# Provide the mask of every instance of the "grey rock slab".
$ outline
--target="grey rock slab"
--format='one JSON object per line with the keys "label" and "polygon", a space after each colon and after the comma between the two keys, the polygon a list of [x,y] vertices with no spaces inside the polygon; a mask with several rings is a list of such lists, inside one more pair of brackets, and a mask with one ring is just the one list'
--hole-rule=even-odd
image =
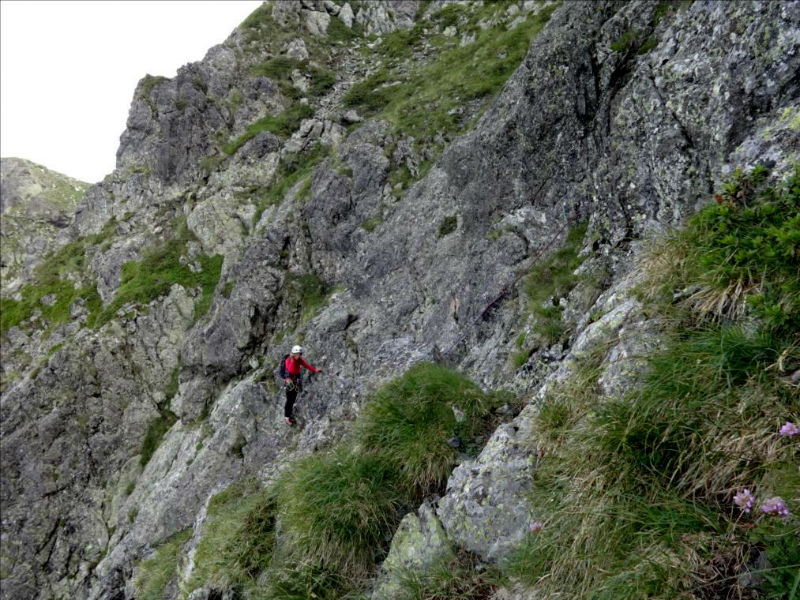
{"label": "grey rock slab", "polygon": [[372,600],[392,600],[402,597],[403,587],[403,578],[409,575],[420,575],[450,559],[455,559],[455,554],[432,505],[426,502],[421,505],[417,513],[409,513],[403,518],[394,535],[389,553],[382,564],[381,573],[372,595]]}
{"label": "grey rock slab", "polygon": [[306,12],[306,27],[311,34],[317,36],[327,36],[327,29],[331,18],[327,11],[315,11],[314,10]]}
{"label": "grey rock slab", "polygon": [[446,495],[440,499],[437,513],[448,536],[456,546],[478,554],[482,559],[496,561],[504,558],[513,547],[521,541],[528,531],[532,508],[527,498],[532,488],[533,476],[537,463],[537,453],[530,435],[530,422],[523,414],[510,424],[501,425],[494,433],[477,459],[464,462],[455,468],[448,481]]}

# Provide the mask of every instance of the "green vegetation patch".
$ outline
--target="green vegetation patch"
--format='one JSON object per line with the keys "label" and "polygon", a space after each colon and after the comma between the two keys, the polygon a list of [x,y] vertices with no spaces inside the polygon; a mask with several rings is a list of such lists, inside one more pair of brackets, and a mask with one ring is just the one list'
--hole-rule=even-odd
{"label": "green vegetation patch", "polygon": [[368,219],[361,224],[362,229],[363,229],[368,233],[372,233],[383,221],[383,217],[377,216],[372,218]]}
{"label": "green vegetation patch", "polygon": [[[289,105],[278,115],[268,115],[250,124],[244,133],[222,145],[222,150],[225,155],[232,155],[247,142],[262,132],[267,131],[286,139],[298,129],[303,119],[310,118],[314,113],[313,101],[325,95],[335,84],[335,76],[333,72],[308,60],[301,60],[278,56],[264,63],[253,66],[250,70],[250,75],[267,77],[276,83],[284,96],[289,99]],[[296,69],[306,78],[309,87],[307,92],[303,92],[295,86],[292,80],[292,74]],[[299,100],[304,96],[308,99],[303,102]]]}
{"label": "green vegetation patch", "polygon": [[186,251],[187,243],[195,238],[182,219],[175,224],[172,237],[150,248],[144,253],[141,261],[130,261],[123,265],[120,286],[113,300],[96,318],[93,325],[100,326],[112,319],[120,308],[130,302],[146,304],[154,299],[167,294],[172,286],[178,284],[184,287],[200,287],[202,292],[195,305],[195,319],[203,316],[209,307],[213,298],[213,293],[220,276],[223,257],[218,255],[212,257],[201,255],[195,258],[201,269],[195,273],[188,264],[182,264],[181,259]]}
{"label": "green vegetation patch", "polygon": [[404,487],[415,492],[419,498],[442,488],[455,463],[456,453],[448,441],[456,437],[466,444],[481,433],[494,398],[485,394],[473,383],[457,373],[436,365],[424,363],[413,366],[404,376],[392,381],[379,390],[363,409],[358,422],[357,433],[359,442],[370,451],[382,454],[399,475]]}
{"label": "green vegetation patch", "polygon": [[299,313],[299,318],[296,323],[297,327],[307,323],[327,301],[331,291],[325,283],[312,273],[297,275],[289,273],[286,277],[284,284],[285,295],[290,303],[298,307]]}
{"label": "green vegetation patch", "polygon": [[610,46],[611,50],[620,53],[625,53],[637,50],[641,44],[639,32],[629,29],[624,32],[613,41]]}
{"label": "green vegetation patch", "polygon": [[257,224],[267,207],[280,205],[286,195],[292,187],[305,178],[310,178],[314,168],[324,160],[330,154],[330,148],[317,143],[302,152],[286,154],[282,157],[272,183],[269,187],[255,188],[249,191],[256,201],[256,211],[253,218],[253,226]]}
{"label": "green vegetation patch", "polygon": [[53,252],[34,269],[34,281],[22,287],[20,300],[0,296],[0,334],[5,335],[10,327],[26,324],[38,310],[47,326],[47,333],[70,319],[70,307],[81,298],[89,312],[97,312],[102,304],[95,286],[83,283],[88,266],[86,262],[86,253],[89,248],[96,246],[103,248],[107,246],[114,234],[117,224],[116,219],[111,219],[99,233],[82,237]]}
{"label": "green vegetation patch", "polygon": [[[503,569],[537,595],[611,599],[705,597],[745,597],[743,574],[757,575],[759,598],[781,598],[797,584],[800,548],[797,540],[800,479],[796,466],[799,455],[793,427],[800,426],[796,391],[786,377],[800,367],[800,351],[796,336],[796,305],[784,294],[798,284],[795,237],[782,226],[797,216],[796,174],[786,183],[769,187],[763,170],[735,174],[715,203],[690,220],[686,229],[667,240],[646,264],[652,277],[645,283],[649,307],[664,324],[665,345],[647,358],[648,369],[623,397],[603,398],[597,382],[601,352],[578,366],[574,376],[549,393],[535,418],[533,442],[545,458],[535,473],[530,533]],[[721,306],[724,317],[709,318],[703,307],[690,300],[674,305],[672,292],[677,288],[726,290],[732,281],[744,280],[753,295],[766,296],[766,301],[747,302],[750,310],[740,313]],[[769,567],[759,570],[754,559],[761,551],[771,558]],[[763,308],[779,304],[782,314]]]}
{"label": "green vegetation patch", "polygon": [[719,322],[741,319],[750,314],[756,316],[770,332],[786,334],[800,330],[800,282],[797,276],[797,266],[800,260],[800,166],[796,166],[791,177],[780,186],[768,185],[766,168],[757,167],[747,174],[738,169],[715,197],[716,202],[692,218],[687,228],[655,253],[646,268],[652,272],[660,265],[663,273],[665,261],[669,276],[648,282],[642,286],[647,292],[644,297],[663,301],[676,290],[686,290],[693,286],[699,287],[684,300],[684,304],[702,319]]}
{"label": "green vegetation patch", "polygon": [[303,560],[318,564],[335,566],[336,571],[355,574],[365,574],[374,564],[378,553],[390,538],[398,522],[397,514],[405,499],[399,489],[395,471],[380,456],[370,453],[358,452],[347,446],[342,446],[330,454],[320,457],[314,456],[300,462],[293,467],[290,475],[282,483],[279,494],[279,514],[293,554]]}
{"label": "green vegetation patch", "polygon": [[[464,105],[475,101],[486,107],[524,57],[532,39],[549,19],[557,4],[547,7],[510,30],[500,24],[483,29],[478,22],[488,22],[497,13],[507,10],[509,3],[487,3],[482,6],[467,7],[458,5],[446,6],[431,17],[442,28],[458,22],[462,31],[475,34],[475,42],[460,48],[458,40],[441,35],[432,37],[425,29],[430,26],[420,23],[408,30],[399,30],[383,36],[380,45],[372,51],[383,57],[383,68],[350,88],[343,98],[345,106],[357,109],[362,116],[387,119],[397,131],[414,138],[416,146],[434,156],[441,150],[445,139],[465,132],[473,124],[464,120]],[[405,61],[424,48],[426,41],[441,48],[433,59],[409,70]]]}
{"label": "green vegetation patch", "polygon": [[171,581],[177,578],[178,559],[182,553],[182,548],[191,536],[191,528],[175,534],[162,543],[151,558],[144,560],[139,566],[136,572],[135,581],[136,597],[142,600],[162,600],[167,586]]}
{"label": "green vegetation patch", "polygon": [[458,224],[458,219],[456,215],[452,215],[444,218],[441,222],[438,229],[437,233],[437,237],[441,238],[449,234],[454,232],[457,228]]}
{"label": "green vegetation patch", "polygon": [[314,112],[313,107],[297,102],[276,116],[268,115],[249,125],[244,133],[222,146],[222,151],[227,155],[232,155],[247,142],[259,134],[265,131],[273,133],[284,138],[288,137],[299,128],[301,121],[312,116]]}
{"label": "green vegetation patch", "polygon": [[476,385],[457,373],[433,364],[418,364],[380,389],[368,402],[357,421],[352,441],[341,444],[327,455],[309,457],[287,472],[279,487],[278,503],[280,516],[295,559],[315,567],[305,575],[313,579],[332,573],[345,576],[349,586],[371,571],[383,556],[403,511],[413,509],[426,494],[442,490],[459,450],[450,443],[456,435],[466,447],[479,432],[484,434],[491,408],[500,402],[500,396],[484,394]]}
{"label": "green vegetation patch", "polygon": [[271,16],[272,8],[271,4],[262,4],[247,17],[240,26],[245,35],[245,40],[249,43],[260,40],[263,36],[269,33],[277,27]]}
{"label": "green vegetation patch", "polygon": [[196,549],[192,574],[189,580],[183,587],[187,594],[205,585],[218,589],[236,588],[243,592],[257,589],[257,577],[270,565],[275,539],[275,522],[276,508],[274,496],[270,490],[264,490],[253,479],[245,479],[232,484],[224,491],[212,498],[208,505],[207,518],[203,525],[203,535]]}
{"label": "green vegetation patch", "polygon": [[[415,509],[423,496],[434,491],[441,492],[459,451],[478,452],[474,438],[490,429],[491,409],[508,399],[497,394],[483,394],[477,386],[451,370],[432,364],[418,364],[380,389],[370,400],[356,422],[353,436],[328,452],[314,454],[291,465],[268,490],[260,490],[254,482],[239,482],[211,501],[206,531],[196,554],[197,570],[185,592],[208,583],[219,589],[235,589],[243,598],[255,593],[254,584],[265,598],[281,599],[357,597],[367,577],[374,575],[379,561],[383,559],[404,512]],[[456,434],[464,441],[460,450],[447,442]],[[281,537],[275,539],[274,523],[280,523]]]}
{"label": "green vegetation patch", "polygon": [[318,98],[326,94],[333,86],[335,82],[335,77],[332,71],[314,64],[308,60],[300,60],[279,56],[273,58],[266,62],[254,66],[250,70],[251,76],[261,76],[266,77],[276,82],[284,95],[294,100],[299,99],[303,94],[292,82],[292,73],[297,69],[309,82],[309,88],[305,95],[311,98]]}
{"label": "green vegetation patch", "polygon": [[35,280],[20,290],[21,300],[0,296],[0,332],[5,336],[9,328],[23,325],[39,312],[47,335],[57,326],[71,320],[70,309],[75,302],[81,301],[88,312],[87,326],[98,327],[112,319],[123,305],[129,302],[147,303],[168,292],[171,286],[176,283],[188,287],[199,286],[202,291],[195,304],[195,319],[203,316],[210,306],[215,288],[220,276],[223,257],[218,255],[212,257],[201,255],[196,258],[201,270],[195,273],[180,261],[188,242],[196,239],[186,226],[184,221],[177,221],[172,238],[146,250],[142,260],[123,264],[120,288],[111,303],[104,308],[95,286],[87,283],[87,251],[98,246],[101,251],[108,248],[117,225],[112,218],[100,233],[83,237],[66,245],[43,261],[34,271]]}
{"label": "green vegetation patch", "polygon": [[159,412],[159,417],[150,424],[142,444],[140,455],[140,463],[142,467],[146,466],[160,445],[163,438],[172,426],[178,419],[176,415],[167,409],[161,409]]}
{"label": "green vegetation patch", "polygon": [[559,300],[567,295],[578,283],[581,278],[573,272],[584,262],[579,254],[587,226],[583,224],[570,230],[562,247],[543,262],[535,266],[530,273],[523,281],[523,290],[527,298],[527,311],[534,319],[533,328],[538,337],[538,342],[549,344],[556,342],[565,334],[566,326],[562,320],[562,309]]}
{"label": "green vegetation patch", "polygon": [[465,552],[461,552],[456,556],[440,561],[424,572],[408,569],[401,574],[400,589],[395,600],[483,600],[494,597],[493,593],[501,583],[502,579],[493,567],[479,564],[475,557]]}
{"label": "green vegetation patch", "polygon": [[363,26],[353,20],[352,26],[348,28],[339,18],[331,18],[327,30],[328,41],[335,43],[340,42],[347,43],[358,39],[363,36]]}

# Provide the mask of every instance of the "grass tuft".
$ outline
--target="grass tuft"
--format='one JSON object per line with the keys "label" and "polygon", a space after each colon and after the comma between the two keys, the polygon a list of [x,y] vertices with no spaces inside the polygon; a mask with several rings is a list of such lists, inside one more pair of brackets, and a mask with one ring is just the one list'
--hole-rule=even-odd
{"label": "grass tuft", "polygon": [[169,583],[177,578],[177,570],[178,560],[184,545],[191,536],[191,528],[175,534],[163,542],[158,548],[153,556],[143,561],[137,569],[134,586],[137,593],[136,597],[145,600],[162,600],[166,589]]}
{"label": "grass tuft", "polygon": [[274,495],[271,489],[262,490],[258,483],[251,479],[245,479],[232,484],[224,491],[213,497],[209,503],[206,520],[203,525],[203,534],[195,552],[193,574],[182,587],[187,594],[205,585],[218,589],[240,586],[245,589],[253,590],[258,588],[258,577],[270,564],[274,545],[276,508]]}
{"label": "grass tuft", "polygon": [[[405,375],[392,381],[379,390],[361,412],[357,428],[358,443],[367,451],[381,453],[398,473],[404,487],[415,492],[418,498],[441,489],[455,463],[456,453],[447,441],[456,436],[464,442],[468,442],[482,431],[482,424],[491,407],[489,398],[473,383],[459,374],[436,365],[423,363],[416,365],[407,371]],[[456,410],[463,415],[460,421],[456,416]]]}
{"label": "grass tuft", "polygon": [[466,552],[462,552],[457,556],[443,560],[425,572],[407,570],[402,574],[401,585],[401,592],[396,596],[397,600],[483,600],[494,597],[493,593],[500,583],[500,578],[493,568],[481,565],[480,570],[478,561]]}
{"label": "grass tuft", "polygon": [[380,457],[370,453],[360,453],[344,446],[323,457],[311,457],[297,463],[279,485],[279,515],[286,534],[287,542],[294,556],[299,559],[334,568],[339,573],[365,574],[375,562],[378,552],[385,546],[398,522],[398,510],[404,501],[397,487],[396,473]]}
{"label": "grass tuft", "polygon": [[[534,441],[544,459],[537,471],[530,505],[542,528],[530,534],[504,566],[504,571],[540,597],[605,598],[611,599],[744,597],[754,591],[743,587],[746,572],[756,578],[759,597],[782,598],[795,584],[800,555],[797,536],[800,480],[797,445],[777,433],[784,421],[800,423],[796,390],[786,377],[800,367],[800,350],[795,331],[785,327],[796,318],[795,306],[783,294],[798,284],[792,233],[783,229],[796,215],[795,177],[777,187],[767,187],[764,173],[737,174],[716,203],[690,220],[686,230],[671,238],[648,265],[663,268],[647,282],[650,304],[664,324],[664,348],[647,358],[649,369],[624,397],[603,398],[597,385],[598,361],[585,364],[550,394],[536,416]],[[740,313],[727,311],[712,320],[691,301],[673,304],[673,289],[704,287],[724,289],[739,278],[746,281],[747,295],[762,294],[766,303],[782,306],[781,319],[750,302],[747,322],[737,322]],[[773,496],[783,497],[791,514],[779,517],[761,513],[760,505]],[[757,501],[751,514],[742,512],[733,497],[746,488],[754,492]],[[771,560],[768,569],[758,569],[756,559],[762,552]],[[767,238],[773,247],[770,253],[762,246]]]}
{"label": "grass tuft", "polygon": [[164,436],[178,419],[176,415],[167,409],[162,409],[158,418],[150,424],[142,444],[142,448],[140,454],[140,463],[142,467],[146,466],[159,446]]}
{"label": "grass tuft", "polygon": [[643,273],[650,273],[642,287],[643,299],[663,302],[677,293],[684,297],[683,304],[702,319],[720,323],[744,318],[747,314],[757,317],[770,332],[785,333],[800,330],[800,280],[797,276],[797,267],[800,257],[800,164],[786,182],[777,186],[766,185],[767,170],[758,166],[749,173],[738,170],[715,198],[716,202],[691,219],[688,226],[663,245],[654,249],[642,268]]}
{"label": "grass tuft", "polygon": [[[527,310],[534,319],[533,330],[540,343],[551,344],[560,340],[566,331],[566,326],[562,320],[562,308],[559,301],[569,293],[580,281],[580,276],[573,274],[583,261],[579,254],[587,226],[583,224],[570,230],[562,247],[540,264],[535,266],[523,282],[523,290],[527,298]],[[518,356],[523,356],[521,351]]]}

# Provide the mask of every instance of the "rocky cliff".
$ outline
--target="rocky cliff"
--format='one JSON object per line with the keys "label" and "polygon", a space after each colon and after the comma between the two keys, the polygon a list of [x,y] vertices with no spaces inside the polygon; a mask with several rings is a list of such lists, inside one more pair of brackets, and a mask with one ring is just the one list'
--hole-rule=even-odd
{"label": "rocky cliff", "polygon": [[2,227],[0,231],[0,242],[2,250],[2,275],[4,292],[18,288],[23,280],[31,276],[33,268],[41,258],[67,242],[69,238],[63,235],[73,219],[76,207],[89,185],[49,170],[44,167],[22,159],[4,158],[0,164],[0,212],[2,216]]}
{"label": "rocky cliff", "polygon": [[[353,435],[355,422],[376,390],[422,361],[450,366],[487,390],[505,390],[511,399],[494,409],[493,434],[452,452],[456,466],[446,483],[410,511],[366,578],[377,597],[399,597],[397,571],[422,569],[451,552],[467,553],[478,566],[500,564],[526,540],[532,513],[531,494],[542,453],[531,437],[540,401],[591,356],[604,396],[621,395],[643,368],[641,357],[665,344],[662,331],[634,290],[643,280],[635,265],[644,241],[663,235],[709,202],[735,171],[766,164],[775,183],[792,173],[800,146],[800,2],[575,2],[551,3],[349,2],[306,0],[266,3],[200,62],[184,66],[173,79],[147,76],[137,84],[113,174],[87,190],[72,217],[65,213],[66,241],[14,284],[3,274],[2,508],[2,598],[218,597],[241,590],[229,579],[203,576],[202,550],[226,491],[244,501],[276,481],[304,457],[322,455]],[[282,425],[282,396],[272,373],[292,343],[303,343],[308,359],[326,371],[306,386],[297,429]],[[545,267],[559,251],[571,253],[566,284],[549,287]],[[493,586],[496,597],[528,597],[513,583]],[[251,591],[267,588],[267,567],[254,570]],[[288,513],[274,535],[291,541]]]}

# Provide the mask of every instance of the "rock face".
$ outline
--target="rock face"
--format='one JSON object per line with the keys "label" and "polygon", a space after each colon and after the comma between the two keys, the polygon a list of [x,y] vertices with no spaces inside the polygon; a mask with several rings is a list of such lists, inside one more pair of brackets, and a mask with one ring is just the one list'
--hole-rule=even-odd
{"label": "rock face", "polygon": [[[341,103],[346,89],[377,71],[372,58],[356,51],[358,26],[368,35],[408,29],[441,8],[433,5],[421,16],[417,2],[355,3],[304,1],[267,3],[201,62],[187,65],[172,80],[147,76],[137,86],[113,174],[87,191],[72,219],[48,208],[35,218],[63,223],[64,240],[84,240],[105,230],[104,242],[81,247],[83,271],[65,275],[96,286],[101,306],[115,309],[101,320],[90,296],[71,301],[68,322],[41,323],[45,306],[3,332],[5,385],[0,406],[2,445],[2,598],[133,598],[135,568],[165,538],[193,527],[211,495],[243,476],[270,482],[282,466],[345,435],[369,391],[423,359],[450,363],[485,387],[511,389],[531,405],[495,432],[479,456],[456,467],[443,497],[404,519],[375,597],[392,597],[392,569],[416,568],[461,549],[489,562],[502,559],[532,517],[526,499],[538,456],[527,435],[537,400],[598,344],[604,347],[602,385],[611,392],[638,368],[625,358],[659,342],[630,291],[636,282],[630,268],[641,240],[682,223],[734,168],[769,161],[778,177],[797,162],[800,145],[800,2],[695,2],[658,19],[659,2],[567,2],[556,9],[490,107],[464,101],[464,123],[481,116],[451,141],[438,131],[423,145],[383,116],[365,118]],[[510,361],[519,335],[530,331],[518,282],[580,223],[589,223],[580,251],[584,279],[562,298],[565,334],[556,342],[538,342],[519,368]],[[300,407],[301,429],[281,428],[281,395],[270,382],[279,358],[296,339],[331,377],[313,380]],[[154,265],[166,255],[192,274],[146,298],[132,295],[116,306],[132,276],[127,263]],[[455,46],[486,26],[510,28],[542,7],[520,1],[468,33],[464,19],[442,36]],[[206,291],[207,261],[222,256],[220,275]],[[8,193],[3,159],[3,215],[19,206]],[[419,48],[410,60],[434,60],[432,45]],[[330,40],[348,27],[356,41]],[[396,179],[403,167],[413,176],[411,184]],[[3,274],[3,297],[14,295]],[[620,330],[637,332],[620,343]]]}
{"label": "rock face", "polygon": [[61,234],[71,224],[77,205],[90,185],[52,171],[26,160],[14,158],[3,158],[0,162],[0,213],[2,217],[0,228],[0,251],[2,255],[1,272],[4,290],[15,288],[31,271],[41,258],[67,242],[70,238]]}

